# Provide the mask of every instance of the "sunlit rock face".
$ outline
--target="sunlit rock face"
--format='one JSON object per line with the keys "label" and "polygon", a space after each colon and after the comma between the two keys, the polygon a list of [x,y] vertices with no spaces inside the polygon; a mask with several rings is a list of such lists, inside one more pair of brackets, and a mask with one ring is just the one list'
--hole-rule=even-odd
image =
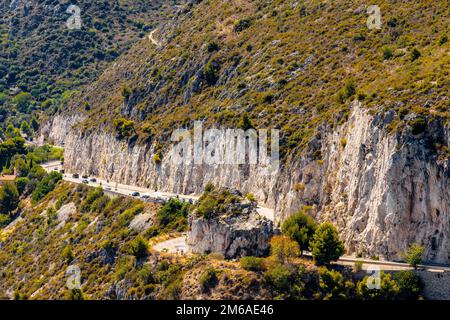
{"label": "sunlit rock face", "polygon": [[[113,181],[147,187],[156,190],[185,194],[202,193],[206,184],[211,180],[218,187],[236,188],[244,194],[252,192],[260,203],[275,209],[276,221],[281,221],[305,205],[313,206],[314,218],[319,222],[329,220],[337,226],[348,253],[360,253],[364,256],[388,259],[400,259],[402,254],[411,243],[418,243],[426,247],[425,260],[443,263],[449,262],[450,234],[450,212],[449,159],[441,156],[432,147],[437,144],[449,146],[449,126],[437,120],[429,122],[425,132],[414,135],[409,127],[393,132],[388,129],[393,119],[392,112],[380,112],[374,116],[356,102],[347,122],[339,127],[319,126],[315,137],[301,154],[282,159],[280,171],[274,175],[262,174],[258,167],[245,165],[196,165],[174,164],[170,148],[164,151],[161,162],[154,162],[155,146],[119,141],[113,132],[103,127],[86,134],[75,125],[81,120],[74,116],[57,116],[42,131],[42,137],[59,144],[65,144],[65,165],[68,172],[88,173]],[[216,228],[216,234],[227,234],[218,223],[207,228]],[[192,221],[201,230],[207,227],[200,221]]]}
{"label": "sunlit rock face", "polygon": [[[189,252],[199,253],[201,254],[215,252],[223,254],[225,257],[231,259],[246,256],[262,256],[268,254],[269,250],[269,242],[274,233],[273,228],[273,222],[262,217],[256,212],[256,203],[245,202],[238,204],[239,208],[228,207],[225,213],[208,217],[199,216],[194,212],[189,219],[189,231],[187,235],[187,244]],[[237,210],[240,214],[235,214]]]}

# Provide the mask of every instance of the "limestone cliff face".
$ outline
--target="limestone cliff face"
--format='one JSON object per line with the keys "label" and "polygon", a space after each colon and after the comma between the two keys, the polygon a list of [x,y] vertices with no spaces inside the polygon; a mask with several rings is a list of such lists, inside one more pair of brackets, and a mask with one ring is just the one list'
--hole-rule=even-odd
{"label": "limestone cliff face", "polygon": [[388,259],[399,259],[409,244],[416,242],[426,246],[426,258],[431,261],[447,263],[450,251],[450,175],[448,158],[439,159],[431,147],[436,143],[449,146],[449,126],[436,121],[430,123],[425,133],[413,135],[408,127],[398,133],[389,133],[387,129],[394,118],[393,113],[388,112],[373,116],[356,102],[347,123],[335,129],[324,126],[320,127],[315,138],[301,156],[290,157],[282,162],[280,172],[275,175],[263,175],[257,167],[245,166],[173,165],[171,150],[164,152],[161,163],[153,162],[154,147],[150,145],[132,144],[118,140],[110,131],[102,130],[86,134],[73,127],[80,119],[73,116],[57,116],[42,130],[42,137],[58,143],[65,143],[65,161],[68,172],[87,173],[115,181],[147,187],[156,190],[190,194],[202,192],[207,182],[212,181],[218,186],[240,189],[243,193],[252,192],[264,204],[275,209],[276,219],[280,221],[304,205],[314,206],[315,218],[319,221],[329,220],[337,225],[349,253],[359,252],[367,256],[377,256]]}
{"label": "limestone cliff face", "polygon": [[239,204],[241,214],[234,215],[235,210],[229,210],[229,213],[207,218],[193,214],[189,217],[189,229],[186,242],[190,251],[195,253],[216,252],[223,254],[227,258],[239,258],[245,256],[262,256],[268,254],[269,250],[269,242],[274,233],[273,226],[273,222],[261,217],[256,211],[256,206],[252,203],[247,202],[246,204]]}

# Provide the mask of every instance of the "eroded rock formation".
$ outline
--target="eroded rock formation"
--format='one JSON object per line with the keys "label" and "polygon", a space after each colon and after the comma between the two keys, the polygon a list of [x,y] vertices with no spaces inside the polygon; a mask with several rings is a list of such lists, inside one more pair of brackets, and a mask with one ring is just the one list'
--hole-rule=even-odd
{"label": "eroded rock formation", "polygon": [[72,116],[57,116],[43,131],[43,137],[48,138],[58,144],[65,142],[65,164],[68,172],[85,172],[114,181],[148,187],[157,190],[188,194],[195,193],[200,194],[210,180],[218,186],[236,188],[243,193],[252,192],[260,202],[275,209],[276,220],[280,221],[305,205],[313,206],[317,221],[331,220],[337,226],[349,253],[359,252],[366,256],[376,256],[387,259],[399,259],[410,243],[418,243],[426,247],[426,260],[444,263],[448,263],[450,244],[450,175],[448,158],[440,158],[433,146],[438,144],[449,146],[449,126],[438,120],[430,121],[424,133],[414,135],[408,127],[391,133],[388,128],[394,119],[393,112],[383,112],[373,115],[358,103],[354,103],[348,122],[336,128],[324,126],[318,128],[316,137],[301,154],[283,159],[280,172],[276,175],[262,175],[257,167],[224,165],[220,166],[173,164],[171,150],[164,150],[161,162],[157,163],[152,158],[155,152],[155,146],[119,141],[111,131],[101,129],[87,134],[73,126],[80,120]]}

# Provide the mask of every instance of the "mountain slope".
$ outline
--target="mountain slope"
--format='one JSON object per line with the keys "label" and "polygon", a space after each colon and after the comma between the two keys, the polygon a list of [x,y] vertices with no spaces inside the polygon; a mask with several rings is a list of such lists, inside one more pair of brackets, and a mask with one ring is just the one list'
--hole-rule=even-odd
{"label": "mountain slope", "polygon": [[[253,193],[262,202],[275,209],[279,221],[306,205],[313,207],[314,217],[320,221],[330,220],[337,225],[349,253],[357,253],[365,256],[398,259],[410,244],[416,242],[426,247],[426,258],[431,261],[447,263],[449,258],[450,183],[449,158],[449,43],[445,36],[448,32],[448,1],[380,2],[383,23],[380,31],[367,29],[366,3],[359,1],[286,1],[267,2],[261,1],[206,1],[180,9],[168,25],[153,35],[163,44],[159,47],[147,39],[142,40],[75,99],[43,129],[43,135],[66,146],[65,160],[68,171],[89,173],[108,179],[179,193],[200,193],[208,182]],[[245,113],[255,128],[281,128],[282,169],[276,176],[266,176],[257,168],[245,166],[176,165],[167,142],[173,129],[184,127],[192,128],[194,120],[205,120],[205,126],[221,128],[240,127]]]}
{"label": "mountain slope", "polygon": [[[333,124],[345,122],[349,114],[349,102],[356,97],[364,102],[364,106],[375,111],[395,110],[398,115],[392,129],[403,128],[405,115],[411,111],[424,116],[430,115],[448,117],[449,100],[446,92],[449,85],[449,43],[444,41],[449,28],[445,22],[448,18],[447,1],[433,1],[405,2],[390,5],[388,1],[380,4],[384,24],[381,30],[369,30],[366,25],[367,16],[363,2],[281,1],[270,4],[260,1],[204,1],[187,13],[181,12],[178,18],[155,35],[165,44],[158,49],[150,41],[142,41],[103,75],[96,84],[82,94],[83,99],[67,107],[69,111],[87,101],[93,108],[87,113],[92,125],[102,121],[112,124],[111,117],[134,119],[136,134],[147,138],[149,131],[157,137],[167,134],[167,129],[189,123],[196,119],[206,119],[209,124],[236,125],[244,111],[248,112],[256,127],[278,127],[282,129],[284,145],[288,148],[304,147],[314,134],[316,127],[324,121]],[[421,56],[412,62],[415,49]],[[123,86],[129,90],[125,99],[122,90]]]}
{"label": "mountain slope", "polygon": [[70,95],[70,90],[75,90],[97,78],[109,63],[113,61],[139,39],[143,37],[165,19],[176,2],[150,1],[78,1],[77,5],[80,9],[81,29],[69,29],[66,25],[73,14],[67,12],[71,3],[63,1],[17,1],[1,0],[0,5],[0,92],[6,97],[11,93],[25,92],[31,94],[31,100],[28,106],[16,109],[12,98],[1,102],[8,113],[3,115],[2,123],[7,115],[10,122],[19,122],[14,118],[15,112],[26,115],[37,109],[51,113],[57,106],[54,100]]}

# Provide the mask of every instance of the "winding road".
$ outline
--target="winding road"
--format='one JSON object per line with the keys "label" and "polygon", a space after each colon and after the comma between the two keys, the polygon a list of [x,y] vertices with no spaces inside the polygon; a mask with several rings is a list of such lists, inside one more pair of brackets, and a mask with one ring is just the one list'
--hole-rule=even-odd
{"label": "winding road", "polygon": [[162,46],[161,45],[156,39],[155,41],[154,35],[158,30],[158,28],[150,32],[149,36],[148,37],[151,42],[158,47]]}

